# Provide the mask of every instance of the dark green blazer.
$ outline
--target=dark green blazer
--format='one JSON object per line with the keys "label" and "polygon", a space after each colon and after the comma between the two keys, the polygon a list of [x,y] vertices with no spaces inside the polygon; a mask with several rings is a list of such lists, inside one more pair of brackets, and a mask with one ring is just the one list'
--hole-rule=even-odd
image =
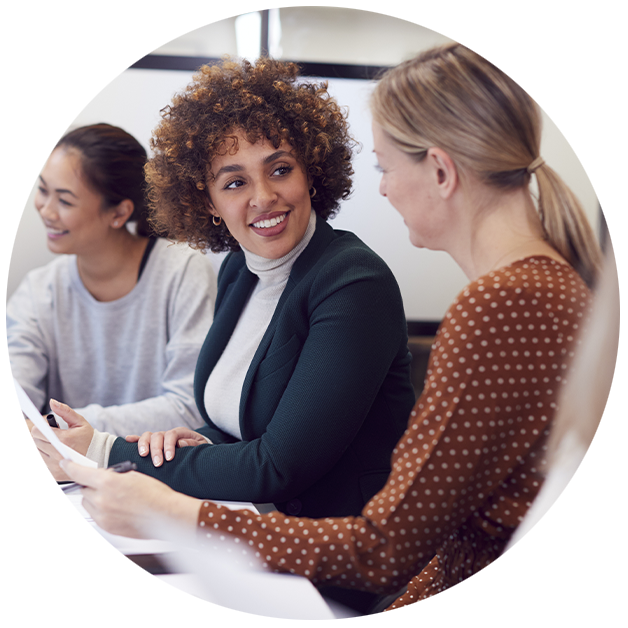
{"label": "dark green blazer", "polygon": [[384,262],[352,233],[334,230],[320,217],[311,241],[294,263],[288,282],[245,377],[239,408],[242,442],[217,428],[205,411],[203,400],[206,381],[228,342],[257,277],[247,269],[243,252],[231,253],[224,260],[219,275],[214,320],[199,355],[194,382],[196,402],[207,424],[198,430],[215,444],[177,449],[173,460],[156,469],[148,458],[139,458],[137,444],[115,439],[108,463],[131,459],[141,471],[162,480],[176,490],[200,498],[273,503],[283,513],[315,517],[356,514],[384,484],[389,473],[391,452],[405,429],[415,399],[410,378],[411,357],[407,345],[407,329],[400,292],[396,280]]}

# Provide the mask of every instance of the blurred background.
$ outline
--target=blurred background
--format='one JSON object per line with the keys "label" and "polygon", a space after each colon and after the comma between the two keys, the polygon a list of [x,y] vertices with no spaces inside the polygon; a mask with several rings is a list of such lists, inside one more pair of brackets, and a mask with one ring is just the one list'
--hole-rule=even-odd
{"label": "blurred background", "polygon": [[[46,247],[44,228],[33,206],[34,183],[52,145],[67,128],[105,121],[125,128],[149,149],[150,134],[174,93],[185,88],[200,64],[217,62],[224,54],[254,59],[263,54],[300,63],[305,77],[329,81],[329,91],[348,112],[351,129],[361,148],[355,158],[354,192],[333,222],[335,228],[353,231],[386,260],[400,283],[410,332],[416,391],[420,392],[432,337],[448,306],[468,280],[447,254],[412,248],[402,219],[379,194],[367,100],[378,72],[436,44],[463,42],[523,85],[542,106],[544,127],[542,155],[578,195],[595,230],[600,232],[599,203],[628,216],[628,160],[624,157],[628,136],[625,113],[628,108],[628,9],[621,7],[283,7],[230,9],[3,10],[0,42],[1,68],[6,82],[50,132],[49,140],[29,143],[30,171],[18,161],[22,186],[13,210],[24,209],[17,227],[7,281],[7,299],[28,271],[53,259]],[[224,256],[209,254],[217,269]]]}

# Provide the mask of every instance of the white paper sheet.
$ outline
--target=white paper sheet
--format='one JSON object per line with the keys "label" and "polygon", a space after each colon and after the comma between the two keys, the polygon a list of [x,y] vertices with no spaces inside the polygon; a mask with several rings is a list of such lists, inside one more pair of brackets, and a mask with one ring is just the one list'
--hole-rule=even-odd
{"label": "white paper sheet", "polygon": [[14,377],[14,383],[19,402],[23,413],[29,418],[62,456],[84,466],[93,468],[97,468],[97,463],[89,459],[62,443],[48,423],[42,416],[17,380]]}

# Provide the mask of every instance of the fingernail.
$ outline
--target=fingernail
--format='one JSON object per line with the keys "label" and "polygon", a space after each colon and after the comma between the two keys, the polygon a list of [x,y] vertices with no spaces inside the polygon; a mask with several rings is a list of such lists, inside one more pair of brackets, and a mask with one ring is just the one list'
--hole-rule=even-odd
{"label": "fingernail", "polygon": [[59,406],[60,404],[57,400],[53,399],[50,399],[50,403],[51,405],[53,404]]}
{"label": "fingernail", "polygon": [[65,471],[66,464],[66,460],[65,459],[61,459],[63,460],[60,460],[58,464],[59,464],[60,468]]}
{"label": "fingernail", "polygon": [[165,452],[166,459],[168,460],[168,461],[172,459],[173,456],[172,451],[169,450]]}
{"label": "fingernail", "polygon": [[153,462],[155,466],[158,466],[160,463],[160,459],[156,456],[154,457],[153,458]]}
{"label": "fingernail", "polygon": [[147,451],[146,447],[142,446],[139,450],[140,455],[144,455],[146,452]]}

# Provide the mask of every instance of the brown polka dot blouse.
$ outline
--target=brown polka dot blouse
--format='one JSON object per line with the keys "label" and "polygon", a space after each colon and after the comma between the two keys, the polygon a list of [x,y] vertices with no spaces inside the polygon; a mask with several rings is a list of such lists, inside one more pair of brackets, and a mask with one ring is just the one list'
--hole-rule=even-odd
{"label": "brown polka dot blouse", "polygon": [[497,558],[539,490],[542,479],[542,457],[557,398],[577,342],[577,336],[590,307],[590,293],[572,268],[545,257],[531,257],[490,273],[471,283],[450,306],[432,347],[424,390],[412,411],[406,431],[392,454],[392,471],[384,488],[370,500],[358,517],[311,519],[285,516],[277,512],[259,516],[248,511],[232,511],[207,501],[202,503],[198,523],[199,536],[210,545],[230,536],[245,555],[255,556],[271,569],[296,573],[320,583],[390,594],[408,588],[389,608],[394,608],[418,601],[462,581]]}

